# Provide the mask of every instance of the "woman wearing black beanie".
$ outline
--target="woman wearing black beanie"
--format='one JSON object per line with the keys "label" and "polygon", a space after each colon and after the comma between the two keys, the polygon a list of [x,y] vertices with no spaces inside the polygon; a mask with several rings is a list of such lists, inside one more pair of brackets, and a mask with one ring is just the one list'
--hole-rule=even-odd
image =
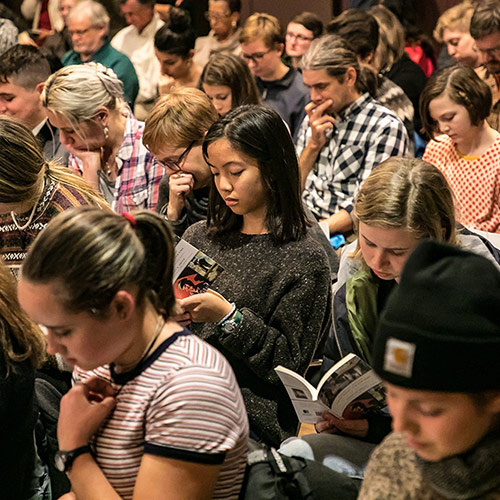
{"label": "woman wearing black beanie", "polygon": [[374,452],[368,465],[359,500],[382,499],[386,500],[407,499],[494,499],[500,494],[500,358],[500,274],[493,264],[482,257],[449,246],[426,241],[418,247],[407,262],[398,287],[389,299],[376,334],[373,355],[373,367],[386,384],[394,430]]}

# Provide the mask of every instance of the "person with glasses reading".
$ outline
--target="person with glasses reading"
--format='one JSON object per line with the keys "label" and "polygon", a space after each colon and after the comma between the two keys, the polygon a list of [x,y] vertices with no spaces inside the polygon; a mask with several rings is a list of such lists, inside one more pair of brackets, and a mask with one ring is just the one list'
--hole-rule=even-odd
{"label": "person with glasses reading", "polygon": [[322,35],[323,31],[323,24],[319,17],[314,13],[310,12],[303,12],[293,18],[288,24],[286,32],[286,53],[291,59],[293,67],[297,68],[304,53],[308,50],[312,41]]}
{"label": "person with glasses reading", "polygon": [[211,180],[211,173],[202,155],[201,145],[204,136],[210,127],[217,119],[217,113],[210,99],[200,90],[186,87],[172,91],[158,100],[146,121],[143,142],[155,156],[167,175],[161,181],[157,211],[166,217],[176,235],[181,236],[187,228],[196,222],[206,219],[207,214],[209,187]]}
{"label": "person with glasses reading", "polygon": [[492,91],[493,103],[487,120],[490,126],[500,132],[500,94],[499,90],[500,72],[500,4],[495,1],[485,0],[478,3],[471,19],[470,26],[470,34],[475,41],[476,49],[478,50],[482,66],[476,70],[479,75],[488,85]]}
{"label": "person with glasses reading", "polygon": [[208,10],[205,14],[206,18],[210,24],[211,29],[208,35],[196,39],[194,61],[199,67],[204,67],[212,55],[227,52],[240,55],[241,51],[239,39],[241,33],[240,22],[241,0],[210,0],[208,4]]}
{"label": "person with glasses reading", "polygon": [[73,49],[67,52],[62,59],[63,66],[67,66],[92,62],[97,62],[112,69],[122,83],[126,102],[133,108],[134,103],[139,91],[139,81],[133,65],[129,58],[124,54],[112,47],[108,39],[110,18],[104,7],[98,2],[91,0],[83,0],[75,5],[68,15],[68,31],[71,37]]}
{"label": "person with glasses reading", "polygon": [[243,28],[240,38],[242,56],[246,61],[251,71],[254,75],[263,101],[276,110],[287,124],[292,135],[295,136],[305,116],[305,107],[309,100],[309,91],[302,81],[302,75],[297,69],[286,66],[281,59],[285,46],[285,36],[277,18],[265,13],[256,13],[248,18]]}

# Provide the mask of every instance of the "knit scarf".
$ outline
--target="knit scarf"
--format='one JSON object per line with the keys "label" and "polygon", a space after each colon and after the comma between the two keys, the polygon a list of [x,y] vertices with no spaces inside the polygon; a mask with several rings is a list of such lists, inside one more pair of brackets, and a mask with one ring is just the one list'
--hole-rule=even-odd
{"label": "knit scarf", "polygon": [[427,462],[417,456],[417,463],[421,468],[424,480],[428,484],[438,493],[447,499],[466,500],[479,497],[500,487],[500,430],[487,435],[482,441],[471,450],[464,454],[446,458],[438,462]]}

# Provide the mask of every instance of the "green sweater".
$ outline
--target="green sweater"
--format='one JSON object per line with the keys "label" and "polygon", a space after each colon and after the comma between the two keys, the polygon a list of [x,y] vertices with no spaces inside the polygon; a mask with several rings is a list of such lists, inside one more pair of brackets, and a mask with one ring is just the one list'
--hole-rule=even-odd
{"label": "green sweater", "polygon": [[[133,65],[128,57],[111,46],[110,42],[106,41],[103,46],[94,53],[89,61],[84,62],[95,62],[100,63],[107,67],[112,69],[123,83],[125,100],[133,107],[136,98],[139,90],[139,83],[137,75]],[[70,50],[63,56],[62,61],[63,66],[84,64],[79,53],[74,50]]]}

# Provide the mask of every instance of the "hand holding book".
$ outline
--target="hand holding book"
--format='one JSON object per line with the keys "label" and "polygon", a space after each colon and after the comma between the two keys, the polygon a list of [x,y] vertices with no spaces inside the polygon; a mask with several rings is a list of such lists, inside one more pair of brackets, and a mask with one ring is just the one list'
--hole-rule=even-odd
{"label": "hand holding book", "polygon": [[322,420],[318,421],[315,425],[316,431],[320,433],[324,432],[333,434],[339,432],[355,437],[362,438],[367,436],[369,423],[367,419],[340,419],[336,417],[329,412],[324,412],[321,417]]}

